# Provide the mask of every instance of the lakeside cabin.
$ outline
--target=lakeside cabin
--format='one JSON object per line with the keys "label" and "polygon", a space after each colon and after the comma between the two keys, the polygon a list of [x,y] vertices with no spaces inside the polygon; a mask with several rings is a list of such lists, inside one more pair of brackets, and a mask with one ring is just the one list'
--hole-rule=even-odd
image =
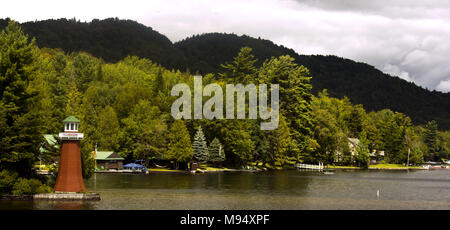
{"label": "lakeside cabin", "polygon": [[96,168],[97,168],[101,170],[107,170],[114,169],[119,170],[123,169],[123,164],[124,158],[117,154],[112,151],[96,151],[95,157],[96,163]]}
{"label": "lakeside cabin", "polygon": [[378,151],[374,149],[369,155],[370,157],[370,164],[378,164],[383,163],[385,155],[385,152],[383,151]]}
{"label": "lakeside cabin", "polygon": [[[370,161],[369,163],[372,165],[377,164],[383,163],[385,156],[385,152],[374,149],[373,151],[369,153]],[[358,144],[359,146],[360,140],[357,138],[348,138],[348,144],[351,156],[353,159],[358,155],[357,150]],[[342,162],[343,158],[343,153],[342,153],[338,151],[336,153],[334,163],[338,163]]]}

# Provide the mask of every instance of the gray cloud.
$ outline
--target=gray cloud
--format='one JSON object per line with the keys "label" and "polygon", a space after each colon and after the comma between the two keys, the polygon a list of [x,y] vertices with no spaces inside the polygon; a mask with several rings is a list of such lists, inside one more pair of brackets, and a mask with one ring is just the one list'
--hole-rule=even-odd
{"label": "gray cloud", "polygon": [[330,11],[338,11],[355,12],[381,15],[393,18],[425,17],[436,17],[440,18],[445,17],[450,17],[449,13],[450,2],[445,0],[379,0],[375,1],[371,0],[294,0],[297,2],[308,6]]}
{"label": "gray cloud", "polygon": [[[321,41],[326,50],[336,54],[364,61],[375,66],[385,72],[430,89],[434,89],[445,92],[450,92],[450,67],[448,57],[450,50],[450,5],[449,1],[436,0],[426,1],[399,0],[395,1],[385,0],[374,1],[366,0],[353,1],[349,0],[338,1],[328,0],[296,0],[302,7],[315,9],[333,14],[353,14],[355,22],[340,26],[343,38],[338,42],[338,46],[331,45],[325,40]],[[362,24],[356,21],[363,20]],[[367,19],[373,17],[373,21]]]}

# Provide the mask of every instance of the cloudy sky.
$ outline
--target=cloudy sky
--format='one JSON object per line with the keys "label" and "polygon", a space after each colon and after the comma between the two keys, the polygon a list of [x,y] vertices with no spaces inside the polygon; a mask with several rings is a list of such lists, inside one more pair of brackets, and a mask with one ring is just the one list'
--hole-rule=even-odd
{"label": "cloudy sky", "polygon": [[2,3],[0,9],[0,18],[9,17],[21,22],[54,18],[76,18],[82,21],[89,21],[95,18],[102,19],[110,17],[118,17],[122,19],[132,19],[149,26],[167,36],[174,42],[195,34],[210,32],[223,32],[241,34],[268,39],[293,49],[302,54],[332,54],[368,63],[389,74],[398,76],[430,90],[450,92],[450,17],[450,1],[446,0],[340,0],[251,0],[247,1],[229,0],[224,1],[214,0],[155,0],[139,1],[135,0],[119,1],[105,1],[81,0],[68,2],[47,0],[29,2],[21,0],[16,0]]}

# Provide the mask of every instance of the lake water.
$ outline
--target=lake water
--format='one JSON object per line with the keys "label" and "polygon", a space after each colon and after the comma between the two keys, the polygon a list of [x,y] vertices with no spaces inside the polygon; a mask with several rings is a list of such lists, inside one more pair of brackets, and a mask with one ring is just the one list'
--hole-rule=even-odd
{"label": "lake water", "polygon": [[251,173],[236,172],[230,173],[212,173],[192,175],[188,174],[97,174],[92,178],[85,181],[88,191],[100,193],[102,201],[80,202],[29,201],[0,201],[0,209],[124,209],[128,210],[142,209],[146,210],[177,209],[189,210],[200,209],[230,210],[239,209],[272,209],[276,210],[331,209],[450,209],[450,170],[417,170],[413,171],[399,170],[392,171],[358,170],[336,170],[331,176],[318,172],[290,170],[269,172]]}

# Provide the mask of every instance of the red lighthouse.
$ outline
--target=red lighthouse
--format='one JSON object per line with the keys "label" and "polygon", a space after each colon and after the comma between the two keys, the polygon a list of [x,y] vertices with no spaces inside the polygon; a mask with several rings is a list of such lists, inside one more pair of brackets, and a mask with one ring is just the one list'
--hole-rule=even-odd
{"label": "red lighthouse", "polygon": [[60,155],[58,175],[56,182],[56,184],[54,188],[55,192],[82,192],[86,191],[86,190],[82,176],[81,157],[80,141],[83,139],[83,133],[78,133],[79,120],[73,116],[69,116],[63,121],[64,125],[64,132],[59,133],[59,137],[62,141],[61,153]]}

